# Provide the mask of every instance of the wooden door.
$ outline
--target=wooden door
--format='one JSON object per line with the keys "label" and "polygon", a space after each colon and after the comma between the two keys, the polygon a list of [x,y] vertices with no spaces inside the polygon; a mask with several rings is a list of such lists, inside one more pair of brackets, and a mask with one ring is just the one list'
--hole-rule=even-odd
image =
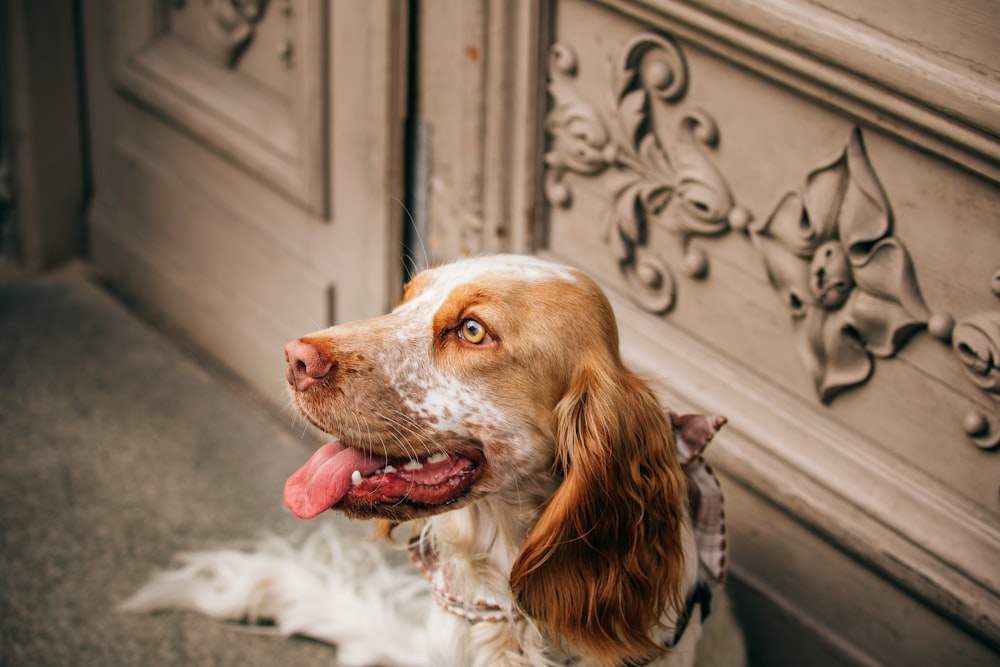
{"label": "wooden door", "polygon": [[890,665],[995,664],[1000,642],[1000,370],[1000,184],[1000,62],[996,45],[1000,19],[994,3],[828,2],[817,0],[598,0],[518,1],[422,0],[419,19],[419,110],[427,197],[418,213],[432,260],[497,249],[532,253],[579,266],[602,282],[618,314],[625,357],[654,379],[673,407],[726,415],[730,420],[708,455],[725,476],[732,561],[730,581],[756,665]]}
{"label": "wooden door", "polygon": [[320,0],[107,0],[83,3],[86,76],[94,197],[88,220],[90,254],[94,264],[143,306],[150,307],[276,401],[282,396],[282,347],[286,340],[334,322],[375,315],[389,307],[400,285],[403,117],[405,101],[406,4],[393,0],[330,3]]}

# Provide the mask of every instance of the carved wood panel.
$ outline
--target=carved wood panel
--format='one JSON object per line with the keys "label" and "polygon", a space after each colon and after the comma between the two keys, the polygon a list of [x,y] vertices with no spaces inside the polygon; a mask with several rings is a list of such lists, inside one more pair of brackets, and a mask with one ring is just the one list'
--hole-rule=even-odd
{"label": "carved wood panel", "polygon": [[[984,142],[965,121],[979,110],[932,121],[918,104],[892,108],[902,121],[889,123],[881,92],[845,82],[831,67],[808,65],[713,15],[674,2],[565,2],[558,3],[546,68],[548,91],[542,176],[547,210],[537,241],[546,253],[584,267],[638,310],[617,304],[627,348],[681,400],[731,413],[745,451],[724,453],[764,495],[781,495],[769,488],[814,479],[784,500],[886,572],[1000,646],[1000,580],[983,569],[1000,551],[995,521],[1000,514],[1000,327],[1000,237],[995,230],[995,211],[1000,209],[995,142]],[[857,531],[834,514],[839,502],[859,507],[875,522]],[[894,542],[893,533],[907,535],[911,546]],[[949,109],[952,101],[934,99],[934,108]],[[933,530],[948,523],[949,538]]]}
{"label": "carved wood panel", "polygon": [[323,218],[329,214],[328,173],[326,155],[327,131],[326,3],[316,0],[252,0],[237,2],[230,0],[115,0],[113,55],[116,81],[120,89],[266,183]]}
{"label": "carved wood panel", "polygon": [[[987,392],[984,403],[990,406],[996,393],[993,351],[999,341],[989,323],[1000,311],[956,314],[940,306],[933,314],[922,296],[913,262],[902,239],[895,234],[893,208],[867,153],[861,128],[846,129],[843,149],[774,194],[775,205],[760,212],[741,204],[711,156],[722,131],[710,112],[684,103],[690,74],[682,49],[668,36],[649,32],[637,34],[611,54],[606,95],[586,96],[576,83],[580,67],[574,47],[558,41],[551,47],[548,73],[552,106],[544,121],[550,142],[545,158],[546,199],[557,209],[573,209],[575,188],[585,182],[603,194],[599,225],[607,253],[613,257],[637,304],[655,314],[667,314],[675,308],[682,276],[690,280],[709,280],[711,243],[694,244],[692,240],[736,233],[748,241],[761,260],[767,276],[790,317],[792,342],[820,401],[829,403],[839,393],[863,384],[873,376],[876,361],[893,358],[913,335],[923,330],[950,345],[976,385]],[[973,410],[963,419],[963,428],[979,447],[992,448],[1000,444],[998,413]],[[984,289],[995,276],[983,277]]]}

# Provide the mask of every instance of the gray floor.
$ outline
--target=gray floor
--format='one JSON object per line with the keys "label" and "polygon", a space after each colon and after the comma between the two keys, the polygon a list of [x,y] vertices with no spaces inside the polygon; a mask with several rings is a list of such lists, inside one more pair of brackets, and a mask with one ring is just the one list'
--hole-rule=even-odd
{"label": "gray floor", "polygon": [[288,535],[302,525],[282,508],[281,491],[285,477],[306,459],[308,448],[284,424],[232,383],[202,367],[96,287],[78,278],[0,283],[0,603],[0,665],[335,665],[335,650],[315,641],[254,636],[237,627],[178,612],[141,617],[117,612],[114,606],[179,551],[213,547],[257,536],[264,530]]}

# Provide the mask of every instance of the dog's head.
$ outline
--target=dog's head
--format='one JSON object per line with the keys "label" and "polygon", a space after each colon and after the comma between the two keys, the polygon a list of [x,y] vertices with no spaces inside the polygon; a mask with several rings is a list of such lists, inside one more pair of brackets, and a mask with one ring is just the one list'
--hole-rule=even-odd
{"label": "dog's head", "polygon": [[386,316],[334,327],[289,343],[287,377],[293,403],[310,422],[336,438],[290,481],[286,498],[295,513],[309,517],[332,507],[358,517],[405,520],[459,507],[482,496],[518,485],[532,475],[547,474],[557,457],[572,455],[559,449],[557,408],[591,358],[615,365],[618,344],[612,311],[599,289],[581,273],[526,257],[503,256],[463,261],[421,273],[408,284],[401,304]]}
{"label": "dog's head", "polygon": [[579,271],[527,257],[503,256],[465,260],[421,273],[410,282],[401,303],[388,315],[327,329],[289,343],[287,377],[293,403],[310,422],[335,437],[290,478],[285,491],[286,505],[304,519],[332,508],[356,517],[402,521],[456,509],[492,494],[537,487],[540,477],[550,481],[551,496],[539,500],[538,517],[512,569],[511,585],[523,610],[595,657],[641,654],[661,611],[681,594],[681,530],[685,498],[683,475],[677,465],[669,420],[650,389],[622,366],[613,311],[601,290]]}

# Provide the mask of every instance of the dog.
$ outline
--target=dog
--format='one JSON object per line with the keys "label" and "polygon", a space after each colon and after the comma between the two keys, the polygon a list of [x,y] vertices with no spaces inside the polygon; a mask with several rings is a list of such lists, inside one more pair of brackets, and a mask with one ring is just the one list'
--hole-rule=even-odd
{"label": "dog", "polygon": [[[298,518],[311,519],[332,510],[356,519],[375,520],[382,537],[409,526],[408,551],[434,601],[414,616],[427,632],[427,647],[413,648],[410,657],[437,666],[669,666],[746,664],[742,635],[720,586],[727,565],[721,491],[701,452],[724,422],[722,417],[673,414],[663,407],[649,385],[622,364],[614,313],[603,291],[581,271],[528,256],[503,255],[465,259],[420,273],[408,283],[400,305],[384,316],[332,327],[292,341],[286,346],[286,380],[293,405],[308,421],[333,438],[287,479],[284,503]],[[148,587],[130,603],[133,610],[176,605],[227,618],[286,615],[287,599],[268,611],[250,613],[241,605],[223,610],[190,601],[206,593],[206,570],[242,567],[208,554],[188,560],[186,572]],[[397,659],[364,645],[378,642],[339,632],[309,632],[335,614],[318,597],[306,615],[314,618],[287,630],[333,640],[356,662]],[[260,586],[301,590],[310,588],[276,583],[275,567],[268,561],[269,574],[224,574],[230,580],[242,580],[248,589],[227,598],[261,598]],[[387,596],[415,588],[395,573],[383,588]],[[405,648],[393,654],[405,665]],[[381,618],[363,620],[379,629]],[[343,578],[363,587],[352,573]]]}
{"label": "dog", "polygon": [[331,508],[355,518],[381,520],[387,533],[394,524],[418,521],[421,526],[410,547],[413,558],[431,582],[438,602],[432,621],[434,665],[550,665],[581,658],[595,665],[691,665],[703,615],[694,602],[704,592],[685,476],[678,459],[672,421],[648,385],[622,365],[613,310],[600,288],[580,271],[521,255],[470,258],[418,274],[406,287],[402,302],[388,315],[327,329],[287,344],[287,380],[293,404],[314,426],[337,437],[290,477],[284,493],[287,507],[300,518],[311,518]]}

